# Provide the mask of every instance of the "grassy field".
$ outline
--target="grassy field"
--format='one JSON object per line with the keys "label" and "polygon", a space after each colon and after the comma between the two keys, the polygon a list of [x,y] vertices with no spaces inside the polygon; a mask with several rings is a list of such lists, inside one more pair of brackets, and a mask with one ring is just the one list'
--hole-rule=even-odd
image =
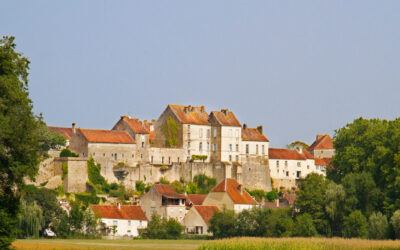
{"label": "grassy field", "polygon": [[13,245],[18,249],[140,249],[187,249],[216,250],[257,249],[287,249],[294,250],[301,249],[308,250],[321,249],[325,250],[336,249],[341,249],[345,250],[352,249],[400,249],[400,240],[394,241],[388,240],[380,241],[372,240],[350,239],[335,238],[331,239],[323,238],[236,238],[232,239],[208,241],[196,240],[77,240],[46,239],[32,240],[16,240]]}

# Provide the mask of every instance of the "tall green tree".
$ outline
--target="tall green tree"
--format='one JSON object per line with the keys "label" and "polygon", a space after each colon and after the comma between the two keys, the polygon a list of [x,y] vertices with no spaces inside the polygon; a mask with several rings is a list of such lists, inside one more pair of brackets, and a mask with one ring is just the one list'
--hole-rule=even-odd
{"label": "tall green tree", "polygon": [[42,228],[44,225],[44,220],[42,212],[42,209],[38,206],[36,202],[30,203],[27,204],[26,201],[23,200],[21,204],[21,212],[18,217],[19,221],[20,236],[23,237],[30,237],[37,238],[39,237],[39,233]]}
{"label": "tall green tree", "polygon": [[344,189],[342,185],[331,182],[327,186],[325,202],[326,202],[325,207],[325,211],[328,218],[331,230],[330,233],[334,236],[341,236],[343,219],[345,213],[343,208],[346,200],[346,194]]}
{"label": "tall green tree", "polygon": [[37,132],[39,125],[32,111],[32,102],[29,97],[28,92],[28,78],[29,60],[21,55],[22,54],[15,51],[14,37],[3,37],[0,41],[0,146],[0,249],[8,248],[16,235],[17,222],[20,201],[18,188],[22,186],[24,177],[28,176],[33,179],[38,169],[38,165],[41,154],[40,149],[39,136]]}
{"label": "tall green tree", "polygon": [[370,119],[358,118],[344,127],[335,131],[334,144],[336,153],[331,162],[335,168],[328,169],[328,177],[338,183],[348,174],[365,172],[370,173],[375,183],[377,188],[379,188],[383,195],[383,208],[386,213],[391,214],[396,210],[400,208],[400,118],[391,121],[376,119]]}
{"label": "tall green tree", "polygon": [[359,210],[354,210],[350,215],[345,217],[344,219],[343,230],[343,236],[347,238],[366,238],[368,234],[368,228],[367,230],[368,224],[367,220],[364,216]]}

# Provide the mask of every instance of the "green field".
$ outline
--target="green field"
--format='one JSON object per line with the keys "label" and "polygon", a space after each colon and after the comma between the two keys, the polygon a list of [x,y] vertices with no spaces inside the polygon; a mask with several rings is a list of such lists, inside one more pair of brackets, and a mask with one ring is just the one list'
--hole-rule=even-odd
{"label": "green field", "polygon": [[389,240],[384,240],[380,241],[374,240],[349,239],[335,238],[244,238],[235,238],[231,239],[209,241],[203,240],[78,240],[45,239],[33,240],[16,240],[13,245],[18,249],[139,249],[194,249],[209,250],[262,249],[302,249],[306,250],[311,249],[321,249],[325,250],[336,249],[400,249],[400,240],[395,241]]}

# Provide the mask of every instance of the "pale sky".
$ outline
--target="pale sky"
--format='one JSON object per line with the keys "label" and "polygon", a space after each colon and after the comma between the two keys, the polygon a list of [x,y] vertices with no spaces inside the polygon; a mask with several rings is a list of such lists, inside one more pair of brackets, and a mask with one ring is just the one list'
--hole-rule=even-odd
{"label": "pale sky", "polygon": [[400,115],[400,1],[160,1],[3,1],[0,10],[0,34],[16,36],[17,49],[31,60],[29,89],[36,114],[42,112],[48,125],[69,126],[75,121],[78,127],[111,129],[121,115],[128,115],[142,119],[157,119],[168,104],[205,105],[207,112],[224,108],[232,110],[240,121],[251,127],[262,125],[272,147],[283,147],[293,141],[300,140],[310,144],[318,133],[334,134],[334,130],[344,126],[358,117],[393,119]]}

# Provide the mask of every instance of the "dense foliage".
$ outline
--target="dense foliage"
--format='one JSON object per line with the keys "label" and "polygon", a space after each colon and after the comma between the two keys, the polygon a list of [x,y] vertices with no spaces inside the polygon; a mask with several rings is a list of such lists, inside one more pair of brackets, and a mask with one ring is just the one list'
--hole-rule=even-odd
{"label": "dense foliage", "polygon": [[181,237],[185,227],[176,220],[172,218],[169,219],[163,218],[155,212],[152,214],[151,221],[148,223],[147,228],[139,230],[139,234],[142,238],[151,239],[177,239]]}
{"label": "dense foliage", "polygon": [[79,157],[79,155],[75,153],[68,149],[63,149],[60,153],[60,157]]}
{"label": "dense foliage", "polygon": [[186,181],[181,178],[180,181],[175,181],[171,183],[166,179],[167,178],[162,177],[159,179],[159,183],[164,184],[168,184],[172,186],[176,192],[180,193],[184,193],[185,192],[188,194],[207,194],[215,187],[216,183],[216,179],[205,175],[204,174],[200,174],[195,176],[194,175],[193,182],[189,181],[189,182]]}
{"label": "dense foliage", "polygon": [[165,143],[167,147],[179,146],[180,144],[178,134],[181,129],[179,125],[173,117],[169,116],[161,128],[161,130],[165,137]]}
{"label": "dense foliage", "polygon": [[277,198],[278,198],[278,194],[277,194],[276,190],[272,190],[268,192],[259,189],[251,190],[246,189],[247,192],[259,202],[261,202],[263,199],[264,197],[264,200],[272,202],[273,201]]}

